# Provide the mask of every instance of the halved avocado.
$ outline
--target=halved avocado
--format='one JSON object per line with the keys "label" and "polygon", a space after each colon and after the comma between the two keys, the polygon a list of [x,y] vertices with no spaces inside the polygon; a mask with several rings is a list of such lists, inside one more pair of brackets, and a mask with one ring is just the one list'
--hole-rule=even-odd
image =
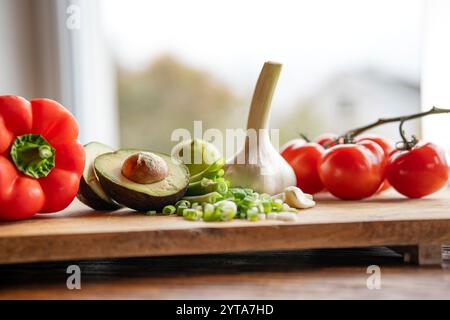
{"label": "halved avocado", "polygon": [[94,161],[97,156],[114,151],[112,148],[104,144],[97,142],[92,142],[85,145],[84,147],[86,154],[86,161],[77,196],[79,200],[88,206],[96,210],[115,210],[120,208],[120,205],[113,201],[111,197],[104,191],[97,178],[94,171]]}
{"label": "halved avocado", "polygon": [[135,182],[125,177],[122,173],[122,167],[125,160],[132,155],[142,152],[149,152],[141,150],[126,149],[102,155],[96,158],[94,165],[95,171],[104,190],[117,202],[125,206],[139,211],[160,210],[166,205],[175,203],[182,198],[186,191],[189,183],[189,170],[182,162],[171,159],[169,155],[153,152],[152,153],[162,158],[166,163],[168,167],[168,174],[163,180],[148,184],[143,184]]}

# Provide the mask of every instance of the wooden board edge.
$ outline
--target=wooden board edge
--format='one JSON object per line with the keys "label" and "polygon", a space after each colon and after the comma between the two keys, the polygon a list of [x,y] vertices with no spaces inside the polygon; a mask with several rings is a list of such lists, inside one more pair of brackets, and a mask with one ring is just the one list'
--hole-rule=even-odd
{"label": "wooden board edge", "polygon": [[416,246],[425,242],[431,245],[450,243],[450,220],[431,220],[429,221],[385,221],[336,224],[304,225],[264,226],[250,230],[244,227],[216,228],[201,228],[186,230],[160,230],[114,233],[59,235],[0,239],[0,264],[77,260],[155,256],[160,256],[238,252],[330,248],[356,248],[376,246]]}

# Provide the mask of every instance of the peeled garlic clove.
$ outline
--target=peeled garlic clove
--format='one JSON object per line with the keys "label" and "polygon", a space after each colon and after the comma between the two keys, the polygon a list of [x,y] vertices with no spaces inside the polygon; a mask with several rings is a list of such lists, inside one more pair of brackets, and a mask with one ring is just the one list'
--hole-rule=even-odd
{"label": "peeled garlic clove", "polygon": [[307,193],[303,193],[306,197],[312,200],[313,200],[313,196],[312,195]]}
{"label": "peeled garlic clove", "polygon": [[287,187],[284,191],[284,196],[285,200],[284,201],[291,207],[298,209],[304,209],[314,207],[316,203],[313,199],[312,195],[303,193],[303,192],[300,188],[293,186],[289,186],[291,187]]}

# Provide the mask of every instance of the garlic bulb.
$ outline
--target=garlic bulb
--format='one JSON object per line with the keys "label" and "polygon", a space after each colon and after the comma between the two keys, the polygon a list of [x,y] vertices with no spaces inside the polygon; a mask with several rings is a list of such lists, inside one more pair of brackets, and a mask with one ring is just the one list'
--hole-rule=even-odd
{"label": "garlic bulb", "polygon": [[281,70],[282,65],[278,63],[266,62],[263,67],[261,72],[254,92],[247,124],[247,130],[245,142],[243,149],[232,159],[228,160],[225,170],[225,178],[229,180],[233,186],[246,187],[251,188],[260,193],[276,194],[282,192],[287,186],[296,186],[296,177],[291,167],[281,156],[273,146],[270,140],[268,126],[271,102]]}

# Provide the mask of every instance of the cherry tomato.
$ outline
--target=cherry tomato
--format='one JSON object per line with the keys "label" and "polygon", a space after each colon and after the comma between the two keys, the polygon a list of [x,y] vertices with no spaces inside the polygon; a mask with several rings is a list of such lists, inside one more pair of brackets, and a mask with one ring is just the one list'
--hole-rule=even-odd
{"label": "cherry tomato", "polygon": [[315,138],[314,141],[315,142],[321,145],[325,148],[328,148],[333,146],[337,144],[336,143],[335,141],[338,137],[338,135],[331,133],[324,133]]}
{"label": "cherry tomato", "polygon": [[297,181],[297,186],[303,191],[307,193],[314,194],[321,191],[324,187],[318,174],[317,165],[325,150],[322,146],[316,143],[309,142],[292,149],[291,153],[287,157],[282,154],[282,156],[286,159],[293,169],[296,175]]}
{"label": "cherry tomato", "polygon": [[339,198],[346,200],[359,200],[370,196],[376,193],[384,179],[384,173],[386,162],[383,150],[377,143],[368,140],[364,140],[353,144],[343,144],[332,147],[326,150],[318,164],[318,170],[320,178],[325,187],[330,193]]}
{"label": "cherry tomato", "polygon": [[[385,155],[386,161],[388,160],[390,155],[395,149],[395,147],[392,141],[384,137],[377,135],[372,134],[370,135],[362,135],[356,139],[356,141],[369,140],[374,142],[381,146],[383,150]],[[384,181],[377,192],[378,193],[380,193],[390,188],[391,186],[387,179],[384,180]]]}
{"label": "cherry tomato", "polygon": [[420,143],[409,150],[398,150],[392,153],[386,168],[386,177],[393,187],[400,193],[410,198],[421,198],[437,191],[446,185],[449,177],[448,166],[445,157],[444,151],[438,146],[432,143]]}
{"label": "cherry tomato", "polygon": [[307,141],[301,138],[297,138],[299,139],[294,139],[288,142],[281,147],[281,149],[280,153],[285,159],[285,160],[289,162],[295,155],[298,148],[306,144],[308,142]]}

